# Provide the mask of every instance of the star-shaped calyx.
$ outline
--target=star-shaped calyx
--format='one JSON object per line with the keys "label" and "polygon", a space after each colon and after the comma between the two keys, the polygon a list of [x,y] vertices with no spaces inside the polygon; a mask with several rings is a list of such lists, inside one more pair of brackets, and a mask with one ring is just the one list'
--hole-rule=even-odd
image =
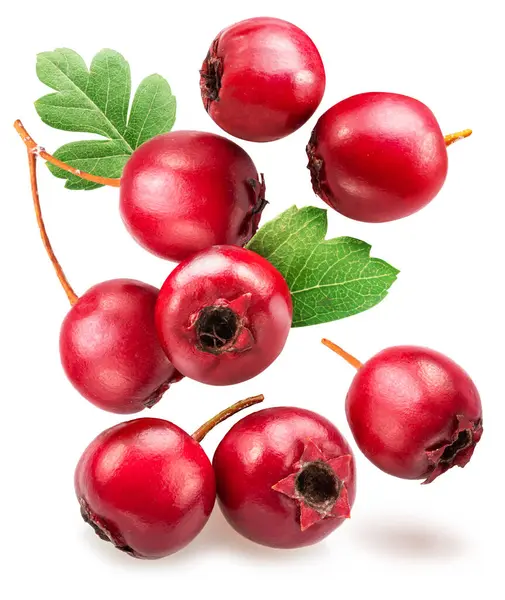
{"label": "star-shaped calyx", "polygon": [[351,455],[343,455],[336,457],[328,458],[313,441],[309,440],[306,444],[300,459],[293,467],[295,471],[274,485],[272,489],[291,498],[298,503],[300,510],[300,525],[302,532],[314,524],[326,518],[350,518],[350,508],[346,484],[350,471]]}
{"label": "star-shaped calyx", "polygon": [[430,467],[427,478],[422,484],[429,484],[449,469],[454,466],[464,467],[470,460],[474,451],[475,446],[482,436],[483,428],[481,419],[472,421],[463,415],[457,415],[455,421],[455,427],[451,439],[426,450],[426,454]]}
{"label": "star-shaped calyx", "polygon": [[190,335],[194,337],[196,346],[199,350],[217,355],[227,352],[243,352],[251,349],[255,341],[249,326],[248,311],[250,306],[252,294],[246,293],[232,300],[218,299],[212,305],[204,307],[191,315],[187,330]]}

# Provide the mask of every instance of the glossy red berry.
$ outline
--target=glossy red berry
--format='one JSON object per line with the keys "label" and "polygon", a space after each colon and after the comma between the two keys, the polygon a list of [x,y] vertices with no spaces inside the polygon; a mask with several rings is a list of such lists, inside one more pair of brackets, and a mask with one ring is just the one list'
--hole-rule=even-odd
{"label": "glossy red berry", "polygon": [[[362,365],[354,359],[358,370],[349,389],[346,401],[346,414],[357,444],[366,457],[378,467],[389,474],[406,479],[425,479],[425,483],[429,483],[455,465],[463,468],[469,461],[482,434],[482,410],[480,396],[470,376],[456,363],[442,354],[430,349],[413,346],[400,346],[384,349]],[[326,345],[348,358],[337,346],[325,340]]]}
{"label": "glossy red berry", "polygon": [[165,355],[158,340],[154,320],[154,309],[159,291],[152,286],[135,280],[117,279],[95,285],[78,299],[65,318],[60,333],[60,356],[66,375],[78,391],[87,399],[98,407],[112,412],[126,414],[138,412],[155,404],[172,383],[181,377]]}
{"label": "glossy red berry", "polygon": [[355,465],[351,449],[337,428],[325,418],[311,411],[290,407],[279,407],[259,411],[247,416],[234,425],[219,444],[213,459],[219,504],[227,520],[237,532],[257,543],[278,548],[295,548],[316,543],[330,534],[348,517],[355,498]]}
{"label": "glossy red berry", "polygon": [[202,66],[200,83],[203,103],[213,120],[223,129],[232,135],[246,140],[258,142],[272,141],[287,136],[306,123],[320,104],[325,88],[325,71],[319,52],[310,38],[296,26],[280,19],[261,17],[239,22],[221,31],[213,42]]}
{"label": "glossy red berry", "polygon": [[200,445],[175,424],[159,419],[144,418],[117,425],[99,435],[84,452],[77,467],[75,478],[75,487],[84,520],[90,524],[101,538],[110,541],[118,548],[137,558],[160,558],[183,548],[200,532],[210,516],[215,500],[215,480],[210,461]]}
{"label": "glossy red berry", "polygon": [[245,245],[256,231],[265,203],[265,186],[248,154],[234,142],[218,135],[195,131],[176,131],[155,137],[138,148],[129,159],[123,171],[120,188],[120,212],[128,230],[138,243],[151,252],[165,259],[180,261],[205,248],[218,244]]}
{"label": "glossy red berry", "polygon": [[262,395],[236,403],[204,424],[191,436],[172,423],[161,419],[143,418],[119,424],[101,433],[85,450],[77,466],[75,474],[75,488],[83,519],[92,526],[99,537],[136,558],[153,559],[163,557],[178,551],[194,539],[207,522],[215,502],[215,478],[211,463],[199,443],[213,427],[235,413],[264,400]]}
{"label": "glossy red berry", "polygon": [[445,138],[434,115],[428,107],[414,98],[392,93],[365,93],[353,96],[336,104],[319,118],[307,147],[307,152],[314,191],[330,206],[343,215],[359,221],[376,222],[392,221],[413,214],[430,202],[440,190],[447,176],[448,159],[446,146],[458,138],[470,135],[469,130]]}
{"label": "glossy red berry", "polygon": [[168,277],[161,289],[156,306],[156,325],[162,345],[175,368],[189,378],[212,385],[226,385],[239,383],[257,375],[265,369],[277,358],[284,346],[291,326],[292,316],[292,304],[288,285],[280,273],[265,259],[252,251],[234,246],[217,246],[201,252],[178,265]]}

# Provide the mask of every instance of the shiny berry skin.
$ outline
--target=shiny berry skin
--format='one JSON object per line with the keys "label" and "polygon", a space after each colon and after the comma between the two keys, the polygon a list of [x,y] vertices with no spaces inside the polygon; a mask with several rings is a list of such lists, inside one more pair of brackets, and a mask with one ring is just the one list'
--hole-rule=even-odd
{"label": "shiny berry skin", "polygon": [[265,185],[248,154],[234,142],[218,135],[195,131],[175,131],[155,137],[138,148],[127,162],[122,175],[120,189],[120,212],[127,229],[138,243],[157,256],[174,261],[181,261],[198,251],[216,244],[244,245],[256,232],[265,202]]}
{"label": "shiny berry skin", "polygon": [[138,281],[126,279],[116,279],[97,284],[80,297],[64,319],[60,334],[60,356],[65,373],[73,385],[85,398],[102,409],[116,413],[126,414],[138,412],[147,406],[151,406],[159,400],[170,384],[181,377],[164,354],[157,337],[154,320],[154,311],[158,290],[152,286]]}
{"label": "shiny berry skin", "polygon": [[357,372],[347,394],[346,405],[347,417],[356,442],[363,453],[378,467],[389,474],[406,479],[425,479],[425,483],[429,483],[455,465],[463,467],[468,463],[482,434],[482,409],[479,394],[469,375],[457,364],[442,354],[430,349],[412,346],[399,346],[385,349],[366,362]]}
{"label": "shiny berry skin", "polygon": [[296,26],[280,19],[261,17],[239,22],[221,31],[213,42],[202,66],[200,84],[203,103],[210,116],[221,128],[236,137],[255,142],[265,142],[280,139],[296,131],[311,117],[321,102],[325,88],[325,71],[319,52],[310,38]]}
{"label": "shiny berry skin", "polygon": [[161,343],[170,360],[178,371],[189,378],[212,385],[226,385],[239,383],[257,375],[265,369],[277,358],[284,346],[291,326],[292,316],[291,296],[286,282],[280,273],[265,259],[252,251],[234,246],[216,246],[199,253],[178,265],[167,278],[160,291],[155,312],[156,325]]}
{"label": "shiny berry skin", "polygon": [[431,201],[440,190],[446,178],[448,166],[446,143],[438,122],[430,109],[417,100],[403,95],[388,93],[365,93],[350,97],[336,104],[320,117],[312,133],[307,152],[314,191],[330,206],[342,214],[355,220],[369,222],[384,222],[403,218],[419,210]]}
{"label": "shiny berry skin", "polygon": [[351,449],[337,428],[325,418],[309,410],[290,407],[279,407],[261,410],[245,417],[232,427],[217,447],[213,460],[219,505],[226,519],[238,533],[257,543],[277,548],[295,548],[310,545],[320,541],[341,525],[350,513],[355,497],[355,464]]}
{"label": "shiny berry skin", "polygon": [[163,557],[178,551],[192,541],[205,525],[211,513],[215,500],[215,479],[210,461],[198,442],[177,426],[163,419],[141,418],[114,426],[100,434],[83,453],[75,472],[75,488],[84,520],[89,523],[100,537],[111,542],[119,549],[137,558],[153,559]]}

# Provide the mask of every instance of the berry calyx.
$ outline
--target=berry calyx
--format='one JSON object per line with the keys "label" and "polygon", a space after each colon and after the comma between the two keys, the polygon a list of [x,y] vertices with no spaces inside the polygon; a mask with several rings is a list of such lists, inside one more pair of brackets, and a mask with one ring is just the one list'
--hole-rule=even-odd
{"label": "berry calyx", "polygon": [[300,508],[300,527],[302,532],[322,519],[331,517],[344,518],[350,518],[350,508],[346,486],[350,474],[349,467],[352,459],[352,455],[345,455],[334,458],[328,458],[316,445],[313,441],[309,440],[305,446],[303,453],[299,461],[294,464],[294,472],[274,485],[272,489],[297,501]]}
{"label": "berry calyx", "polygon": [[206,422],[191,436],[171,422],[160,419],[142,418],[119,424],[101,433],[85,450],[77,466],[75,474],[75,489],[83,520],[91,526],[100,539],[111,543],[119,550],[135,558],[152,559],[160,558],[176,552],[191,542],[206,524],[215,502],[215,479],[212,466],[200,443],[208,432],[224,420],[242,410],[263,401],[263,396],[259,395],[236,403]]}
{"label": "berry calyx", "polygon": [[224,352],[241,352],[251,349],[254,343],[252,332],[248,328],[248,317],[247,312],[250,305],[252,294],[248,292],[229,302],[223,298],[217,299],[213,305],[204,307],[190,317],[191,323],[189,331],[194,332],[196,347],[201,351],[218,355]]}
{"label": "berry calyx", "polygon": [[323,339],[322,343],[342,357],[358,371],[349,389],[346,400],[346,414],[355,439],[362,452],[378,467],[390,474],[407,479],[423,479],[425,484],[430,483],[454,466],[464,467],[470,460],[483,432],[481,402],[477,389],[468,374],[458,365],[447,357],[430,349],[411,346],[403,346],[388,348],[380,352],[364,364],[329,340]]}
{"label": "berry calyx", "polygon": [[453,433],[449,439],[426,451],[427,458],[431,468],[431,472],[424,482],[426,484],[430,483],[446,471],[454,466],[464,467],[470,460],[472,456],[476,445],[483,434],[482,419],[478,418],[472,422],[465,415],[456,415]]}
{"label": "berry calyx", "polygon": [[217,54],[218,50],[219,40],[216,38],[213,42],[201,69],[200,74],[201,78],[200,85],[203,101],[206,110],[208,113],[212,102],[219,101],[219,93],[221,89],[223,69],[223,61]]}

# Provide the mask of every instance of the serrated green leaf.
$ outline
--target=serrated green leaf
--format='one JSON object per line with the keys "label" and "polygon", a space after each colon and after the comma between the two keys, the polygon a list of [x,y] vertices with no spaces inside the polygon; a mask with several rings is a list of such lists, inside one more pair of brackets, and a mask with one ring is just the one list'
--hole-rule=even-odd
{"label": "serrated green leaf", "polygon": [[269,260],[284,276],[290,289],[293,301],[293,328],[318,324],[344,318],[369,309],[385,298],[399,271],[382,260],[370,257],[370,245],[360,240],[344,237],[326,240],[327,226],[327,210],[312,207],[298,208],[294,206],[260,228],[247,247]]}
{"label": "serrated green leaf", "polygon": [[[54,156],[64,162],[72,164],[75,168],[101,176],[110,177],[121,177],[124,166],[130,155],[118,140],[89,140],[85,141],[72,142],[61,147],[55,152]],[[66,188],[76,190],[90,190],[100,186],[92,182],[84,180],[48,163],[49,170],[58,178],[67,179]]]}
{"label": "serrated green leaf", "polygon": [[[92,140],[66,144],[54,153],[56,157],[83,171],[96,175],[113,178],[120,177],[125,163],[134,150],[147,140],[156,135],[170,131],[175,121],[176,102],[169,85],[160,75],[151,75],[143,80],[136,91],[128,121],[128,111],[131,93],[131,79],[129,65],[122,55],[114,50],[104,49],[93,58],[89,72],[83,59],[73,50],[61,48],[51,52],[45,52],[38,55],[36,68],[39,79],[57,92],[40,97],[35,104],[38,114],[46,124],[61,130],[91,133],[105,137],[108,141]],[[50,171],[56,176],[67,180],[66,187],[70,189],[94,189],[101,186],[90,182],[82,181],[77,177],[51,166]]]}
{"label": "serrated green leaf", "polygon": [[125,137],[131,147],[137,148],[146,141],[159,134],[171,130],[175,122],[176,106],[176,100],[167,81],[159,75],[155,74],[144,79],[139,86],[133,100],[128,126]]}
{"label": "serrated green leaf", "polygon": [[45,52],[38,54],[37,58],[36,71],[40,81],[55,90],[62,91],[66,90],[71,91],[77,88],[85,92],[87,85],[89,76],[87,67],[84,61],[77,53],[72,50],[64,48],[60,48],[52,52]]}
{"label": "serrated green leaf", "polygon": [[71,190],[87,190],[85,191],[96,189],[102,187],[104,187],[99,184],[84,180],[76,178],[72,178],[72,180],[68,180],[65,184],[65,188]]}
{"label": "serrated green leaf", "polygon": [[38,114],[45,123],[55,128],[72,131],[95,133],[111,139],[116,139],[122,142],[126,150],[133,151],[124,136],[131,84],[129,65],[119,53],[106,49],[98,53],[92,60],[90,72],[88,72],[83,60],[73,51],[66,49],[60,49],[53,52],[39,54],[37,58],[37,73],[41,81],[58,92],[41,97],[35,104]]}
{"label": "serrated green leaf", "polygon": [[89,82],[86,90],[87,94],[92,101],[100,110],[125,142],[124,133],[126,129],[127,119],[131,90],[131,77],[129,65],[122,55],[112,50],[105,49],[99,52],[93,59],[91,64]]}

